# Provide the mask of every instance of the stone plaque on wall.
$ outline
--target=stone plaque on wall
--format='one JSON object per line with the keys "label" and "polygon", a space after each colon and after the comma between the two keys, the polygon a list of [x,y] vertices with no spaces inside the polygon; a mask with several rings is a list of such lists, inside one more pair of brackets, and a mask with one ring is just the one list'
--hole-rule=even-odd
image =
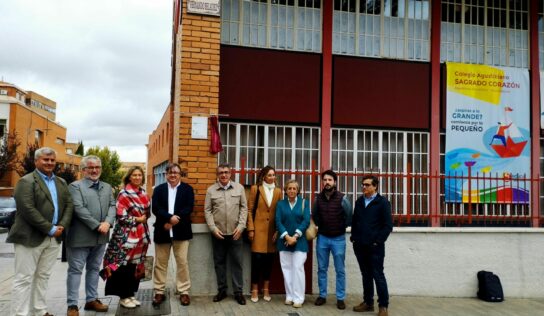
{"label": "stone plaque on wall", "polygon": [[207,15],[220,16],[220,0],[187,0],[187,13]]}

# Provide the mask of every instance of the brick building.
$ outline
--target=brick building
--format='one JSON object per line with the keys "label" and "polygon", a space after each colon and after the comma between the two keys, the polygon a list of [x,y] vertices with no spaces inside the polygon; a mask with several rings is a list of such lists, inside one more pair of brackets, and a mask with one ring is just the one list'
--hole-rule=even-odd
{"label": "brick building", "polygon": [[[73,144],[66,143],[66,128],[55,121],[56,115],[56,103],[53,101],[33,91],[26,91],[15,85],[5,82],[0,82],[0,133],[5,134],[5,133],[16,134],[20,144],[18,148],[18,156],[23,158],[29,145],[36,144],[41,147],[45,146],[53,148],[57,151],[57,162],[64,168],[71,168],[77,173],[82,156],[76,155]],[[12,188],[19,179],[19,175],[15,172],[11,172],[2,178],[2,186]]]}

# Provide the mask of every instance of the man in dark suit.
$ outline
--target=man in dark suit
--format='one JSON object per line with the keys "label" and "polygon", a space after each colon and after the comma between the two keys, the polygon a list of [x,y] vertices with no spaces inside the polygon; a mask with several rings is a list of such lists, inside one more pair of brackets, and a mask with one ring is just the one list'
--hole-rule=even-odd
{"label": "man in dark suit", "polygon": [[379,182],[377,177],[372,175],[363,176],[362,184],[363,196],[359,197],[356,202],[353,216],[351,236],[350,239],[353,243],[353,248],[362,274],[363,284],[363,302],[352,309],[356,312],[365,312],[374,311],[374,283],[375,281],[378,297],[379,312],[377,316],[388,316],[388,311],[389,297],[387,284],[384,272],[385,243],[393,228],[390,202],[383,196],[377,192]]}
{"label": "man in dark suit", "polygon": [[113,226],[116,215],[116,203],[111,185],[99,180],[101,173],[101,161],[99,157],[91,155],[83,158],[79,166],[85,178],[69,184],[69,189],[74,205],[74,211],[72,223],[67,229],[68,234],[66,238],[68,266],[67,277],[67,316],[79,316],[78,304],[80,283],[82,274],[85,268],[85,287],[86,297],[84,309],[99,312],[106,312],[109,307],[98,299],[98,291],[99,273],[106,246],[109,240],[109,229]]}
{"label": "man in dark suit", "polygon": [[14,244],[15,252],[15,273],[13,283],[12,315],[51,315],[47,312],[46,295],[48,281],[59,252],[61,237],[64,228],[70,224],[73,210],[72,202],[66,182],[53,174],[56,164],[56,153],[52,148],[42,147],[35,151],[35,160],[36,170],[22,177],[16,185],[14,195],[17,206],[17,211],[15,221],[6,241]]}
{"label": "man in dark suit", "polygon": [[186,306],[190,304],[189,290],[191,285],[190,280],[187,255],[189,246],[189,240],[192,239],[191,219],[194,203],[194,195],[193,188],[189,185],[181,182],[181,169],[178,164],[172,163],[166,167],[167,177],[167,182],[159,185],[154,188],[152,199],[152,211],[156,218],[154,233],[155,250],[156,260],[153,275],[155,295],[153,301],[153,305],[158,306],[165,300],[165,287],[169,257],[172,247],[177,266],[176,285],[176,292],[180,294],[180,301],[182,305]]}

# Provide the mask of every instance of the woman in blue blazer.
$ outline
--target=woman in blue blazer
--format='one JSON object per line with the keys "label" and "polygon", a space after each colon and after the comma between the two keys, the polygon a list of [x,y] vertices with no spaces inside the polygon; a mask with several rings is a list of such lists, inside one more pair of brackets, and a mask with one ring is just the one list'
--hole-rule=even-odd
{"label": "woman in blue blazer", "polygon": [[280,237],[277,239],[277,248],[280,254],[280,263],[282,268],[284,279],[286,295],[285,304],[300,308],[304,302],[305,286],[305,279],[304,264],[307,258],[308,246],[308,242],[305,236],[305,232],[309,225],[310,221],[310,210],[308,201],[299,196],[300,186],[296,180],[288,180],[284,188],[287,197],[283,200],[279,201],[276,207],[276,226]]}

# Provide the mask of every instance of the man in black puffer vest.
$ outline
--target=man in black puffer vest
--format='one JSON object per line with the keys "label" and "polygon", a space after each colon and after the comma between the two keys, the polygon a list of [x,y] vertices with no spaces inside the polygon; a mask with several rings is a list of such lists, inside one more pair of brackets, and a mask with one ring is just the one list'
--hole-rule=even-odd
{"label": "man in black puffer vest", "polygon": [[383,272],[384,268],[385,247],[385,243],[393,228],[390,202],[384,197],[376,192],[379,182],[377,177],[370,175],[365,175],[362,181],[363,196],[359,197],[356,202],[353,218],[353,222],[350,240],[352,241],[355,254],[362,274],[363,284],[363,302],[352,309],[356,312],[366,312],[374,310],[374,283],[375,281],[378,297],[379,312],[377,316],[387,316],[389,299],[388,290],[385,276]]}
{"label": "man in black puffer vest", "polygon": [[336,287],[337,309],[345,309],[345,262],[346,242],[345,235],[347,226],[351,226],[352,209],[351,204],[344,194],[336,190],[337,174],[331,170],[326,170],[321,174],[323,189],[321,193],[317,195],[313,208],[312,215],[315,223],[318,228],[318,232],[316,248],[316,252],[318,264],[318,275],[319,295],[314,304],[318,306],[326,304],[327,288],[327,276],[329,261],[329,255],[332,251],[336,275]]}

